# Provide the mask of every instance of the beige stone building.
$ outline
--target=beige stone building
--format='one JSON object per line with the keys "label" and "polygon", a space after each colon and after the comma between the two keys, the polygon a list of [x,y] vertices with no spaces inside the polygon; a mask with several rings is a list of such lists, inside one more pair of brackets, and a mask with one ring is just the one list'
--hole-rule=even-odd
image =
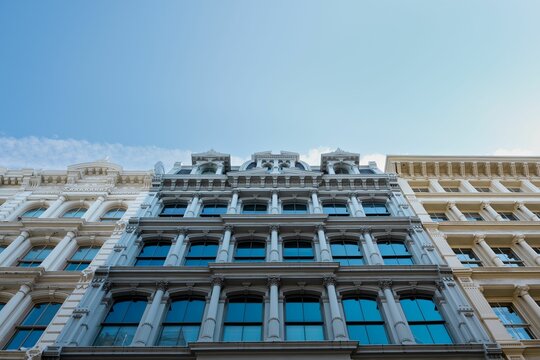
{"label": "beige stone building", "polygon": [[92,279],[95,269],[106,261],[123,231],[129,218],[137,214],[148,192],[152,177],[152,171],[125,171],[120,166],[103,161],[68,166],[66,170],[39,170],[29,169],[15,170],[0,168],[0,359],[39,359],[43,348],[54,343]]}
{"label": "beige stone building", "polygon": [[432,156],[387,156],[386,172],[397,173],[399,184],[405,196],[431,236],[440,254],[452,268],[456,279],[475,308],[477,314],[493,338],[499,343],[508,359],[540,359],[540,280],[540,157],[454,157]]}

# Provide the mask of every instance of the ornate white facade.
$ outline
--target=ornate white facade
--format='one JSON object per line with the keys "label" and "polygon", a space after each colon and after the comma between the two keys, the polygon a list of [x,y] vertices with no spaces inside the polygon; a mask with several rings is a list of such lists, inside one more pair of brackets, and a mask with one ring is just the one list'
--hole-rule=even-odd
{"label": "ornate white facade", "polygon": [[499,343],[508,359],[540,359],[540,276],[540,157],[454,157],[432,156],[388,156],[386,172],[397,173],[403,193],[433,239],[439,253],[452,268],[455,278],[464,290],[476,313],[487,328],[491,337]]}

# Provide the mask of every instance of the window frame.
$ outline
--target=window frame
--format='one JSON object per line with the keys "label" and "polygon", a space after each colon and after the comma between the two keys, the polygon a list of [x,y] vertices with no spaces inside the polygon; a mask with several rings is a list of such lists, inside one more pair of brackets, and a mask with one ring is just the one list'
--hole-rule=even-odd
{"label": "window frame", "polygon": [[[23,256],[18,259],[17,258],[17,262],[16,266],[19,267],[39,267],[42,263],[50,254],[54,249],[55,245],[45,244],[41,244],[43,245],[36,245],[31,247]],[[40,262],[36,262],[35,259],[26,259],[26,255],[27,256],[35,249],[39,247],[39,251],[38,255],[42,253],[44,251],[42,250],[50,249],[46,256],[41,259],[37,259]],[[24,266],[21,264],[28,264],[28,266]]]}
{"label": "window frame", "polygon": [[[329,201],[323,201],[322,206],[323,214],[325,214],[329,216],[351,216],[351,213],[346,203],[345,202]],[[345,212],[339,212],[335,210],[338,209],[345,209]],[[327,209],[333,209],[333,212],[328,212]]]}
{"label": "window frame", "polygon": [[[161,323],[159,334],[156,340],[156,346],[187,346],[191,342],[184,339],[185,343],[180,343],[179,341],[181,332],[182,332],[184,327],[198,327],[197,336],[195,340],[196,342],[201,330],[206,304],[206,299],[202,296],[185,296],[171,299],[168,303],[168,308],[163,319]],[[170,311],[172,311],[172,304],[176,302],[181,302],[186,300],[188,304],[186,307],[184,314],[183,321],[167,321],[168,316]],[[200,319],[198,322],[194,321],[185,321],[185,315],[189,308],[189,304],[195,301],[202,303],[202,311],[200,315]],[[178,334],[177,340],[175,345],[163,345],[162,340],[163,334],[167,327],[171,328],[176,327],[180,327]]]}
{"label": "window frame", "polygon": [[[203,203],[203,205],[199,215],[201,217],[219,217],[227,213],[228,208],[226,204],[219,202],[214,202],[210,203]],[[222,212],[209,213],[205,213],[206,209],[224,209],[224,211]]]}
{"label": "window frame", "polygon": [[[248,215],[257,215],[268,214],[268,206],[269,205],[258,202],[248,202],[242,204],[241,214]],[[245,210],[246,206],[251,207],[253,207],[253,210]],[[260,211],[256,208],[261,207]]]}
{"label": "window frame", "polygon": [[[164,266],[169,253],[172,246],[172,242],[167,239],[150,239],[144,241],[142,247],[135,259],[133,266],[136,267],[159,266]],[[163,247],[168,247],[167,255],[163,256],[142,256],[140,255],[144,252],[144,248],[148,246],[157,246],[158,248]],[[162,261],[162,263],[158,265],[159,264],[154,264],[148,265],[138,264],[143,261],[148,261],[153,262]],[[155,249],[153,255],[155,255],[156,250]]]}
{"label": "window frame", "polygon": [[468,211],[462,212],[466,219],[466,221],[473,222],[477,222],[486,221],[486,219],[479,213],[481,212]]}
{"label": "window frame", "polygon": [[[283,241],[283,262],[312,262],[316,261],[315,252],[313,241],[299,238],[300,239],[288,239]],[[295,243],[299,246],[302,243],[310,245],[311,252],[311,256],[304,256],[300,255],[300,250],[297,251],[299,255],[295,256],[286,255],[286,249],[291,247],[287,247],[286,245],[291,243]],[[293,249],[307,249],[307,247],[303,247],[297,246]]]}
{"label": "window frame", "polygon": [[[383,345],[390,344],[390,340],[387,327],[385,319],[383,315],[382,307],[380,303],[377,298],[368,296],[352,295],[348,295],[343,298],[342,302],[344,318],[348,333],[351,340],[356,341],[363,345]],[[378,342],[372,342],[370,341],[365,343],[360,341],[360,339],[353,339],[351,336],[352,331],[348,328],[351,326],[361,326],[365,327],[365,334],[369,336],[368,327],[378,326],[382,326],[387,341],[382,343]],[[349,320],[347,317],[347,308],[345,302],[351,300],[355,300],[360,308],[364,318],[363,320]],[[375,303],[378,311],[378,315],[380,318],[380,320],[366,320],[364,315],[365,311],[362,307],[361,301],[369,301]],[[369,314],[372,316],[372,313]]]}
{"label": "window frame", "polygon": [[[372,201],[362,201],[362,205],[363,211],[366,216],[366,217],[381,216],[391,216],[390,210],[386,204],[387,203]],[[382,208],[386,209],[384,213],[378,212],[380,211],[377,210]],[[372,212],[366,211],[366,209],[370,209],[374,210]]]}
{"label": "window frame", "polygon": [[[64,268],[64,271],[81,271],[87,268],[93,260],[101,248],[100,246],[90,245],[82,245],[77,248],[70,258],[66,260],[66,264]],[[85,258],[78,260],[74,260],[73,257],[82,249],[87,249],[86,253],[90,250],[97,249],[97,251],[93,257],[89,260]],[[71,264],[77,264],[75,269],[69,269],[67,268],[71,266]],[[80,266],[85,266],[81,268],[80,267]]]}
{"label": "window frame", "polygon": [[[443,344],[446,345],[454,344],[455,342],[448,328],[447,322],[439,310],[439,305],[432,297],[424,295],[410,295],[406,294],[408,295],[401,296],[399,301],[404,313],[406,320],[417,343],[423,345]],[[430,329],[430,325],[442,325],[444,328],[449,339],[450,339],[450,343],[443,343],[433,342],[429,343],[421,342],[417,341],[417,336],[414,331],[414,326],[418,326],[423,325],[427,327],[430,336],[433,341],[434,337]],[[416,300],[427,300],[431,302],[435,308],[436,312],[441,319],[439,320],[432,320],[426,319],[425,315],[422,311],[422,308]],[[402,302],[406,300],[415,300],[416,307],[418,308],[423,319],[424,320],[413,320],[408,318],[407,313]]]}
{"label": "window frame", "polygon": [[[377,241],[377,247],[381,255],[382,260],[384,265],[388,265],[409,266],[417,264],[412,253],[407,245],[405,240],[391,239],[381,239]],[[380,250],[380,244],[385,242],[385,245],[394,244],[401,244],[407,251],[407,255],[403,254],[399,255],[395,253],[395,249],[392,245],[391,247],[394,253],[392,256],[388,255],[384,255]],[[399,264],[400,258],[401,259],[409,259],[413,264]],[[397,264],[387,264],[385,259],[394,259],[399,263]]]}
{"label": "window frame", "polygon": [[[61,218],[76,218],[80,219],[81,218],[85,215],[89,208],[80,206],[81,207],[73,207],[67,210],[62,214]],[[81,212],[81,210],[84,210],[84,212],[82,212],[80,216],[65,216],[69,213],[72,213],[77,214]]]}
{"label": "window frame", "polygon": [[[309,212],[309,207],[307,203],[307,202],[294,201],[292,202],[287,202],[282,205],[282,214],[291,215],[299,215],[308,214]],[[284,208],[288,206],[292,206],[295,208],[292,210],[287,210]],[[299,206],[303,206],[305,207],[305,211],[296,209]]]}
{"label": "window frame", "polygon": [[[533,340],[537,338],[532,331],[531,326],[516,308],[512,302],[490,302],[489,304],[499,320],[514,339],[519,340]],[[505,318],[500,316],[500,312],[495,309],[498,308],[507,308],[511,310],[515,315],[521,319],[522,323],[505,322]],[[521,337],[515,329],[521,329],[525,330],[523,331],[531,337],[527,338]],[[506,319],[511,320],[510,317]]]}
{"label": "window frame", "polygon": [[[168,203],[164,204],[159,214],[158,213],[158,217],[184,217],[188,209],[188,205],[186,203],[182,202],[178,202],[176,203]],[[184,211],[180,213],[180,212],[176,213],[166,214],[163,213],[168,209],[182,209],[183,207]]]}
{"label": "window frame", "polygon": [[[209,263],[216,262],[216,259],[219,252],[219,242],[215,240],[194,240],[189,242],[189,246],[186,251],[184,258],[183,265],[186,266],[208,266]],[[203,244],[206,248],[209,244],[216,246],[216,252],[213,258],[210,258],[210,256],[190,256],[190,252],[194,246],[199,246]],[[199,264],[196,265],[188,264],[188,262],[198,260],[200,264],[201,261],[207,262],[203,265]],[[202,253],[204,254],[205,249]]]}
{"label": "window frame", "polygon": [[[23,212],[20,216],[22,218],[38,218],[49,208],[42,206],[37,206],[39,207],[34,207],[27,210]],[[31,212],[33,212],[33,215],[31,216],[26,215]],[[36,211],[37,212],[39,212],[39,215],[35,216]]]}
{"label": "window frame", "polygon": [[[104,222],[112,222],[119,221],[125,214],[127,210],[128,209],[126,209],[122,207],[113,207],[105,212],[100,216],[99,221]],[[114,211],[116,215],[119,211],[123,213],[120,217],[116,217],[106,216],[110,213]]]}
{"label": "window frame", "polygon": [[[222,341],[227,342],[254,342],[263,341],[264,323],[264,302],[261,296],[248,295],[246,296],[232,296],[227,302],[224,313],[223,322]],[[231,321],[227,320],[229,315],[230,307],[231,303],[244,303],[243,321]],[[247,305],[249,303],[253,303],[260,304],[260,321],[245,321],[246,311]],[[242,332],[241,339],[236,339],[226,340],[227,335],[226,333],[228,327],[242,327]],[[259,339],[255,340],[249,340],[244,338],[244,332],[247,327],[253,328],[258,327],[260,331]]]}
{"label": "window frame", "polygon": [[[245,263],[266,262],[266,251],[267,253],[266,245],[266,241],[262,240],[252,239],[244,239],[236,241],[233,257],[234,262]],[[245,244],[250,244],[249,250],[254,249],[252,244],[262,244],[263,254],[262,256],[238,256],[238,248],[242,249]],[[255,249],[259,249],[262,247],[258,247]]]}
{"label": "window frame", "polygon": [[[442,222],[449,221],[449,219],[445,212],[434,212],[432,213],[428,213],[432,221],[435,222],[439,223]],[[443,218],[444,216],[444,220]]]}
{"label": "window frame", "polygon": [[[345,238],[341,239],[332,239],[329,243],[333,261],[335,262],[339,262],[341,266],[359,266],[366,265],[364,257],[363,250],[362,246],[359,241],[351,239],[347,239]],[[359,255],[356,254],[352,255],[347,254],[347,249],[346,244],[353,245],[357,246]],[[346,255],[336,255],[333,246],[337,243],[341,243],[338,245],[343,245],[343,250]],[[350,264],[351,258],[352,260],[356,259],[360,261],[360,264]],[[344,263],[347,262],[347,264]]]}
{"label": "window frame", "polygon": [[[497,256],[504,264],[505,266],[510,267],[524,267],[525,265],[524,261],[515,253],[511,247],[490,247]],[[516,260],[506,260],[502,258],[498,255],[506,255],[507,258],[509,254],[516,258]],[[512,265],[517,265],[515,266]]]}
{"label": "window frame", "polygon": [[[484,266],[481,260],[476,254],[472,248],[452,248],[456,256],[463,266],[466,267],[471,268],[482,267]],[[460,255],[467,256],[474,260],[468,260],[460,258]],[[468,266],[470,265],[474,265],[474,264],[478,266]],[[472,257],[470,256],[472,253]]]}
{"label": "window frame", "polygon": [[[290,295],[285,297],[284,308],[284,335],[285,341],[319,341],[327,340],[327,336],[325,327],[323,309],[321,302],[320,296],[308,295],[298,295]],[[302,303],[302,309],[304,309],[304,303],[316,303],[320,306],[318,308],[319,310],[320,320],[306,321],[304,311],[302,311],[302,321],[292,321],[288,319],[287,312],[287,305],[291,303],[298,303],[298,302]],[[287,329],[292,326],[303,326],[304,338],[303,340],[292,339],[292,340],[288,338],[291,331]],[[322,339],[308,339],[306,335],[306,327],[312,326],[320,327],[322,334]],[[290,300],[302,299],[302,301],[292,301]],[[304,301],[306,300],[315,300],[313,301]]]}
{"label": "window frame", "polygon": [[[113,346],[111,347],[121,346],[122,347],[131,345],[133,341],[134,337],[142,319],[148,303],[147,299],[143,296],[133,296],[135,297],[128,298],[124,297],[115,299],[114,301],[108,310],[107,313],[100,323],[99,330],[91,346],[101,347],[102,346]],[[113,310],[115,305],[125,302],[129,302],[133,303],[141,301],[145,304],[143,309],[137,322],[133,321],[107,322],[107,319]],[[114,328],[112,327],[125,328],[131,328],[133,331],[133,336],[128,344],[124,343],[119,345],[115,344],[118,336],[121,330],[118,329],[113,340],[113,344],[109,345],[97,344],[101,334],[105,328]],[[124,318],[129,311],[129,306],[128,309],[123,313]]]}

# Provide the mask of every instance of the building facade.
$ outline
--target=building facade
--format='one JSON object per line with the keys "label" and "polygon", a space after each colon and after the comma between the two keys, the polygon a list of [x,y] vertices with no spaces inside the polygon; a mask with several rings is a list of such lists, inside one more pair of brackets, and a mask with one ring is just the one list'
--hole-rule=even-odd
{"label": "building facade", "polygon": [[297,153],[256,153],[242,166],[231,166],[229,155],[213,151],[192,155],[192,166],[177,164],[167,174],[158,163],[151,190],[136,216],[132,217],[104,264],[91,274],[92,280],[57,339],[43,354],[43,359],[249,359],[255,356],[260,359],[434,359],[498,359],[501,355],[453,277],[450,269],[402,194],[395,176],[383,173],[374,164],[359,166],[359,155],[339,150],[321,156],[321,165],[317,167],[301,162]]}
{"label": "building facade", "polygon": [[439,253],[452,268],[457,283],[461,286],[489,334],[502,348],[508,359],[540,359],[540,282],[540,157],[450,157],[428,156],[388,156],[386,171],[397,174],[399,183],[405,196],[431,236]]}
{"label": "building facade", "polygon": [[0,169],[0,359],[39,359],[44,348],[55,343],[66,322],[72,315],[93,276],[94,270],[105,263],[126,225],[129,218],[136,215],[141,203],[148,193],[152,178],[152,172],[124,171],[120,166],[104,161],[69,166],[66,170],[59,171],[26,169],[20,170]]}

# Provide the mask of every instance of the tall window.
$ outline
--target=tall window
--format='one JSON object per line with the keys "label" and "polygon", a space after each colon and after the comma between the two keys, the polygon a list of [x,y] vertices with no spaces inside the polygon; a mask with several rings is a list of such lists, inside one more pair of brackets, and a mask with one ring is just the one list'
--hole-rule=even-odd
{"label": "tall window", "polygon": [[378,241],[378,247],[382,256],[385,265],[413,265],[414,263],[412,256],[408,250],[405,244],[401,241],[388,240]]}
{"label": "tall window", "polygon": [[325,202],[323,205],[323,212],[324,214],[328,214],[330,216],[349,216],[349,211],[346,205],[347,204],[341,203],[329,202]]}
{"label": "tall window", "polygon": [[289,240],[284,242],[283,255],[283,260],[291,262],[306,262],[314,260],[314,256],[313,249],[311,241],[296,239],[298,240]]}
{"label": "tall window", "polygon": [[448,218],[445,213],[430,213],[431,220],[434,222],[439,222],[448,221]]}
{"label": "tall window", "polygon": [[105,222],[112,222],[120,220],[124,214],[125,214],[126,210],[122,208],[114,208],[109,210],[104,214],[100,217],[100,221]]}
{"label": "tall window", "polygon": [[400,302],[416,342],[419,344],[451,344],[452,340],[446,328],[445,322],[432,299],[417,297],[411,297],[409,298],[402,298]]}
{"label": "tall window", "polygon": [[134,299],[130,300],[123,300],[115,302],[101,325],[100,331],[94,343],[94,346],[129,346],[132,341],[147,304],[146,300],[142,299]]}
{"label": "tall window", "polygon": [[234,258],[236,262],[264,262],[266,257],[266,249],[264,241],[242,241],[237,244],[235,253]]}
{"label": "tall window", "polygon": [[309,211],[308,210],[307,204],[294,202],[295,203],[292,203],[284,204],[282,213],[285,214],[305,214]]}
{"label": "tall window", "polygon": [[266,214],[268,213],[266,204],[245,204],[242,209],[242,213],[245,214]]}
{"label": "tall window", "polygon": [[255,297],[245,296],[243,297],[233,298],[228,303],[224,324],[223,341],[237,341],[241,342],[252,341],[261,341],[262,337],[263,307],[261,297]]}
{"label": "tall window", "polygon": [[363,265],[364,263],[363,256],[358,242],[351,240],[335,240],[330,243],[333,260],[339,262],[342,266],[346,266]]}
{"label": "tall window", "polygon": [[65,218],[80,218],[86,213],[87,209],[83,207],[76,207],[78,208],[73,208],[65,212],[62,217]]}
{"label": "tall window", "polygon": [[47,208],[43,207],[38,207],[29,210],[22,214],[22,217],[38,218],[39,217],[45,212]]}
{"label": "tall window", "polygon": [[389,216],[390,214],[385,204],[381,203],[366,202],[362,202],[362,206],[364,210],[365,215],[368,216]]}
{"label": "tall window", "polygon": [[516,339],[535,339],[531,331],[528,323],[517,313],[512,304],[496,303],[492,303],[491,306],[495,313],[506,328],[509,333]]}
{"label": "tall window", "polygon": [[38,267],[42,262],[52,251],[54,247],[52,246],[43,245],[41,246],[36,246],[30,249],[22,259],[20,259],[17,266],[22,267]]}
{"label": "tall window", "polygon": [[343,300],[343,305],[347,327],[350,339],[359,341],[362,344],[388,344],[388,339],[383,319],[381,315],[378,303],[375,299],[367,298],[354,297]]}
{"label": "tall window", "polygon": [[185,266],[207,266],[209,262],[214,262],[217,255],[218,247],[217,242],[211,241],[204,241],[192,243],[187,254],[185,258]]}
{"label": "tall window", "polygon": [[34,346],[42,335],[49,324],[52,320],[62,304],[56,303],[38,303],[40,304],[35,304],[31,311],[17,327],[13,336],[3,349],[6,350],[16,350],[22,348],[30,348]]}
{"label": "tall window", "polygon": [[161,217],[183,217],[185,213],[187,208],[187,204],[178,203],[174,203],[176,204],[166,204],[159,215]]}
{"label": "tall window", "polygon": [[204,298],[196,297],[188,297],[190,298],[179,299],[171,301],[165,320],[163,322],[163,326],[157,344],[159,346],[186,346],[188,342],[193,342],[197,340],[204,311],[205,303]]}
{"label": "tall window", "polygon": [[224,204],[214,203],[210,203],[212,204],[205,204],[200,215],[202,217],[218,217],[223,214],[226,214],[227,210],[227,206]]}
{"label": "tall window", "polygon": [[73,255],[67,262],[67,264],[64,270],[69,271],[81,271],[87,268],[98,252],[100,248],[95,246],[80,246],[77,250]]}
{"label": "tall window", "polygon": [[482,262],[480,260],[472,250],[473,249],[467,248],[452,248],[455,253],[458,259],[462,264],[463,266],[471,268],[480,267],[482,266]]}
{"label": "tall window", "polygon": [[162,266],[165,262],[167,256],[170,249],[171,243],[168,241],[161,240],[157,241],[150,241],[145,243],[141,251],[136,259],[135,266]]}
{"label": "tall window", "polygon": [[513,252],[511,248],[507,248],[496,247],[492,248],[492,249],[500,260],[507,266],[510,267],[520,267],[524,266],[523,261]]}
{"label": "tall window", "polygon": [[477,212],[463,212],[463,214],[465,217],[467,221],[484,221],[484,218]]}
{"label": "tall window", "polygon": [[286,299],[285,310],[285,332],[286,340],[293,341],[311,341],[324,340],[325,338],[323,326],[323,322],[320,303],[318,298],[307,296],[291,296]]}

